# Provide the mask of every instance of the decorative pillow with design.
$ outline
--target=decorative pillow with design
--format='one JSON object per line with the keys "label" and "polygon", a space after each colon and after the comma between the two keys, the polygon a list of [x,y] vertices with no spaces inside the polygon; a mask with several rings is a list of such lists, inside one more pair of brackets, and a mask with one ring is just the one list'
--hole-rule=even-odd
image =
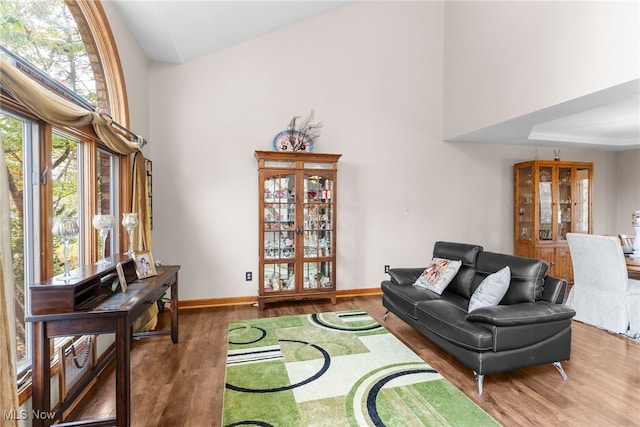
{"label": "decorative pillow with design", "polygon": [[468,309],[468,313],[482,307],[498,305],[505,295],[509,287],[511,276],[510,268],[507,266],[502,269],[486,277],[480,284],[471,297]]}
{"label": "decorative pillow with design", "polygon": [[416,286],[423,287],[440,295],[453,279],[459,270],[462,264],[462,262],[458,260],[451,260],[434,257],[431,262],[422,273],[413,285]]}

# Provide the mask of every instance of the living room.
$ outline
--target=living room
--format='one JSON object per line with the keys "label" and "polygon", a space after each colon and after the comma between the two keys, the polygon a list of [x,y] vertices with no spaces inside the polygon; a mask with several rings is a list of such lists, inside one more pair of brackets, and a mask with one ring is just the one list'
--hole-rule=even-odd
{"label": "living room", "polygon": [[[123,63],[129,98],[132,127],[149,136],[148,155],[153,161],[154,257],[183,266],[181,301],[254,296],[257,283],[244,281],[246,271],[257,272],[257,166],[252,152],[272,149],[272,141],[294,115],[306,116],[311,108],[324,125],[314,152],[343,154],[338,167],[340,189],[337,290],[375,288],[384,276],[383,266],[421,265],[435,240],[478,242],[490,251],[513,252],[513,164],[522,161],[553,158],[555,146],[445,142],[450,138],[606,89],[638,78],[637,11],[633,3],[522,3],[356,2],[183,64],[148,63],[112,4],[105,4]],[[638,188],[640,150],[608,151],[579,148],[569,144],[560,148],[561,160],[594,162],[593,232],[599,234],[633,233],[630,216],[640,203]]]}
{"label": "living room", "polygon": [[[102,3],[117,45],[126,84],[131,129],[149,139],[142,152],[153,161],[153,255],[156,260],[180,266],[180,306],[186,308],[239,304],[238,313],[251,316],[258,286],[258,180],[254,150],[272,150],[273,137],[285,127],[293,115],[306,116],[312,108],[324,126],[314,152],[340,153],[337,255],[337,295],[367,294],[378,290],[387,264],[393,267],[424,265],[430,258],[434,242],[442,240],[480,244],[494,252],[513,253],[513,164],[532,159],[551,160],[558,149],[562,160],[594,163],[593,234],[634,234],[629,215],[640,207],[640,149],[598,148],[562,141],[472,142],[472,133],[640,79],[638,4],[632,2],[347,2],[316,16],[202,56],[177,63],[154,62],[146,56],[114,1]],[[193,27],[206,26],[206,16]],[[251,281],[244,280],[248,271],[254,274]],[[184,311],[202,315],[201,309]],[[279,304],[274,310],[288,311]]]}

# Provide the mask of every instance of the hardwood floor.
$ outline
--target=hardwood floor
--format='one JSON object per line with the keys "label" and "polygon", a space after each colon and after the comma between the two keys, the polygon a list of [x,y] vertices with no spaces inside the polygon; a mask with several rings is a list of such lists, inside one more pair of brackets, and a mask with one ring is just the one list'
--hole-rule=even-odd
{"label": "hardwood floor", "polygon": [[[132,427],[220,426],[221,421],[225,367],[227,323],[232,320],[357,309],[365,310],[504,426],[640,426],[640,344],[575,321],[573,327],[571,360],[562,364],[569,378],[564,382],[552,364],[500,374],[488,375],[485,379],[483,396],[477,396],[473,373],[392,314],[384,323],[381,319],[385,311],[379,295],[338,299],[336,306],[324,301],[268,304],[263,312],[252,306],[235,306],[180,310],[180,343],[173,345],[167,337],[151,338],[133,342],[131,359],[132,385]],[[112,363],[72,414],[72,419],[88,419],[112,415],[115,411],[115,389]]]}

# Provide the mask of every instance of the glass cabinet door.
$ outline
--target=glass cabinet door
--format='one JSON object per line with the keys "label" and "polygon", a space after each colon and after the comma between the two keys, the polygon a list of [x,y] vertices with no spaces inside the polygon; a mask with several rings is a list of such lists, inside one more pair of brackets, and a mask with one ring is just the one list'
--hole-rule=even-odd
{"label": "glass cabinet door", "polygon": [[335,212],[334,201],[334,182],[330,178],[305,172],[303,176],[303,220],[302,225],[303,243],[303,289],[320,288],[329,288],[333,285],[332,262],[322,259],[334,256],[334,225],[333,220]]}
{"label": "glass cabinet door", "polygon": [[263,255],[265,262],[263,274],[265,291],[270,292],[284,291],[295,288],[294,260],[296,253],[296,235],[295,174],[284,174],[270,177],[264,180],[264,193],[263,248]]}
{"label": "glass cabinet door", "polygon": [[518,187],[517,212],[517,224],[516,235],[519,240],[524,240],[531,241],[532,237],[534,213],[533,194],[533,167],[524,167],[517,170],[516,178]]}
{"label": "glass cabinet door", "polygon": [[538,199],[539,203],[538,210],[538,222],[539,226],[538,235],[539,240],[553,240],[553,187],[552,185],[553,167],[539,167],[538,175]]}
{"label": "glass cabinet door", "polygon": [[290,290],[295,290],[295,276],[294,271],[295,267],[295,263],[279,263],[273,264],[269,263],[265,263],[264,268],[264,288],[265,292],[274,292]]}
{"label": "glass cabinet door", "polygon": [[572,180],[572,167],[560,167],[558,170],[558,193],[557,220],[558,240],[566,240],[566,233],[573,231],[572,212],[572,189],[573,185]]}
{"label": "glass cabinet door", "polygon": [[574,202],[574,217],[575,224],[573,232],[580,233],[589,233],[590,215],[590,196],[589,192],[590,186],[590,169],[585,167],[578,167],[576,172]]}
{"label": "glass cabinet door", "polygon": [[303,289],[313,289],[330,288],[332,285],[332,262],[303,262],[303,272],[304,276],[303,281]]}

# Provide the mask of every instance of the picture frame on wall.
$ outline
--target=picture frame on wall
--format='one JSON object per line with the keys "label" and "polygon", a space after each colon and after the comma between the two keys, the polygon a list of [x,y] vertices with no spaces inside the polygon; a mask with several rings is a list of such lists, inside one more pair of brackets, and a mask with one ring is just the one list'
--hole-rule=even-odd
{"label": "picture frame on wall", "polygon": [[138,279],[142,279],[147,277],[151,277],[157,275],[154,261],[152,255],[150,251],[142,251],[140,252],[134,252],[133,256],[135,264],[135,268]]}

